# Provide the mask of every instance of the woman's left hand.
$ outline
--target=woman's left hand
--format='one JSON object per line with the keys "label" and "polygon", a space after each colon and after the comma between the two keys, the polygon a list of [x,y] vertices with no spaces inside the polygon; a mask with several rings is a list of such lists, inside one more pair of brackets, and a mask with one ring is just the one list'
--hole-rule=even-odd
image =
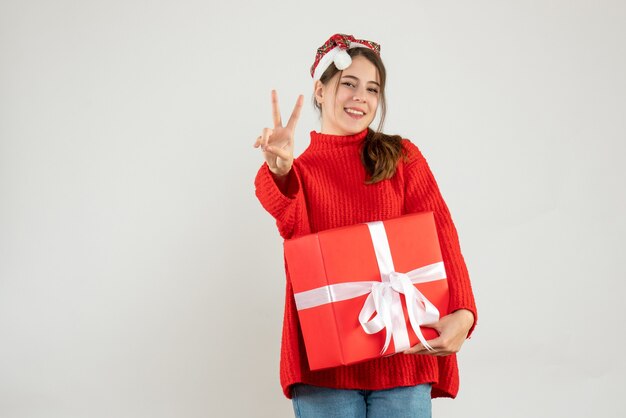
{"label": "woman's left hand", "polygon": [[439,333],[439,337],[428,341],[428,342],[435,351],[429,351],[420,343],[402,353],[406,354],[426,354],[438,356],[445,356],[456,353],[459,351],[466,338],[469,331],[474,322],[474,316],[472,312],[466,309],[461,309],[443,317],[437,323],[427,326],[434,329]]}

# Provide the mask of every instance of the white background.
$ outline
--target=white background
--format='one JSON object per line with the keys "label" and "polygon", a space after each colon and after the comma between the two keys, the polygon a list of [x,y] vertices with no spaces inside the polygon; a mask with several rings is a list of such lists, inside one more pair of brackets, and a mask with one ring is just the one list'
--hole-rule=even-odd
{"label": "white background", "polygon": [[388,71],[388,116],[384,132],[403,135],[418,145],[430,163],[454,219],[471,276],[479,312],[478,328],[459,354],[461,386],[457,400],[435,399],[434,417],[618,417],[624,408],[624,279],[626,108],[626,7],[622,1],[471,1],[297,2],[137,1],[0,1],[0,417],[291,417],[293,408],[280,390],[278,374],[284,293],[282,242],[273,220],[255,198],[253,180],[264,158],[252,144],[263,128],[271,126],[270,89],[277,88],[284,120],[288,119],[298,94],[305,94],[305,104],[296,134],[296,157],[309,145],[309,131],[320,127],[311,102],[312,82],[309,72],[317,48],[334,32],[377,41]]}

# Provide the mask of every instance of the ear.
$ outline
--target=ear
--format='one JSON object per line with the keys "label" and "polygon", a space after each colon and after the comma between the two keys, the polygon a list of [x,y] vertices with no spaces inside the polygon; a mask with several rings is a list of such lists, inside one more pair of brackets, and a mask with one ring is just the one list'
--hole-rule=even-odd
{"label": "ear", "polygon": [[319,79],[314,81],[314,95],[316,100],[318,104],[322,104],[324,100],[324,91],[325,89],[323,84]]}

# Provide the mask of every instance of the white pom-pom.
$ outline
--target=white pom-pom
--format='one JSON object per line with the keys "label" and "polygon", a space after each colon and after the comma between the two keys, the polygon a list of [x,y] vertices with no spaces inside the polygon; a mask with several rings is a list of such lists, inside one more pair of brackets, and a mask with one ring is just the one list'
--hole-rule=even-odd
{"label": "white pom-pom", "polygon": [[336,55],[333,60],[335,65],[337,69],[342,70],[347,68],[351,65],[352,61],[351,57],[349,55],[346,51],[347,50],[340,50]]}

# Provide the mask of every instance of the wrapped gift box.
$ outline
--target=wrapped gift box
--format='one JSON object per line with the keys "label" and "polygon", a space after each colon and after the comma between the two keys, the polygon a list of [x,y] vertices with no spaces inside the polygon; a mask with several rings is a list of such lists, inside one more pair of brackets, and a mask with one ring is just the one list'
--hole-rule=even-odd
{"label": "wrapped gift box", "polygon": [[448,313],[448,286],[440,249],[433,213],[424,212],[405,215],[389,220],[364,223],[327,230],[285,241],[284,250],[305,344],[310,370],[351,364],[403,351],[417,344],[437,337],[439,333],[427,326]]}

